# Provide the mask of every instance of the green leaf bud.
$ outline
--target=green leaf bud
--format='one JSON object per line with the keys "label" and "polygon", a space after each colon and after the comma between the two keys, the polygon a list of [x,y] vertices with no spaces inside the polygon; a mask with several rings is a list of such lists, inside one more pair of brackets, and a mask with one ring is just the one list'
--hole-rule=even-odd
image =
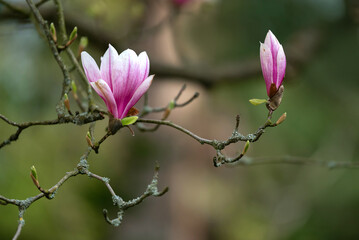
{"label": "green leaf bud", "polygon": [[31,174],[37,181],[38,179],[37,172],[35,166],[33,166],[35,165],[31,166],[30,170],[31,168]]}
{"label": "green leaf bud", "polygon": [[86,48],[88,45],[88,38],[83,36],[83,37],[80,38],[80,44],[79,44],[82,49]]}
{"label": "green leaf bud", "polygon": [[57,36],[56,29],[53,22],[52,24],[51,22],[50,27],[50,29],[51,35],[54,41],[57,42]]}
{"label": "green leaf bud", "polygon": [[137,121],[138,117],[139,116],[133,116],[129,117],[126,117],[122,119],[121,120],[122,125],[124,126],[133,124]]}
{"label": "green leaf bud", "polygon": [[77,92],[77,87],[75,82],[73,80],[71,83],[71,87],[74,94],[78,93]]}
{"label": "green leaf bud", "polygon": [[74,41],[77,36],[77,28],[76,25],[70,35],[69,39],[69,43],[70,42]]}
{"label": "green leaf bud", "polygon": [[287,114],[286,112],[282,114],[280,118],[279,118],[275,124],[278,125],[285,121]]}
{"label": "green leaf bud", "polygon": [[249,148],[250,143],[248,139],[243,149],[242,154],[243,155],[247,154],[246,153]]}
{"label": "green leaf bud", "polygon": [[171,100],[168,106],[169,111],[170,110],[174,109],[175,105],[175,101],[173,100]]}
{"label": "green leaf bud", "polygon": [[253,105],[259,105],[267,102],[267,100],[265,99],[250,99],[249,102]]}

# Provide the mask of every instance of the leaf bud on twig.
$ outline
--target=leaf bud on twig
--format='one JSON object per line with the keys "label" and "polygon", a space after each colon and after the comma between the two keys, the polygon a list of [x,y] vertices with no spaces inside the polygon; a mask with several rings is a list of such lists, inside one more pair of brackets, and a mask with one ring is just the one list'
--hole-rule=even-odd
{"label": "leaf bud on twig", "polygon": [[80,54],[88,45],[88,38],[83,36],[83,37],[80,38],[79,49],[79,56]]}
{"label": "leaf bud on twig", "polygon": [[74,94],[78,93],[77,92],[77,87],[75,82],[73,80],[71,83],[71,88]]}
{"label": "leaf bud on twig", "polygon": [[70,41],[76,40],[75,39],[77,36],[77,28],[76,25],[70,35],[69,40]]}
{"label": "leaf bud on twig", "polygon": [[68,97],[68,96],[65,92],[64,97],[64,104],[70,115],[72,115],[70,108],[70,103]]}
{"label": "leaf bud on twig", "polygon": [[91,139],[91,135],[89,131],[88,131],[86,135],[86,140],[89,146],[93,148],[93,144]]}
{"label": "leaf bud on twig", "polygon": [[168,106],[168,109],[172,110],[173,108],[174,110],[175,105],[175,101],[173,100],[171,100]]}
{"label": "leaf bud on twig", "polygon": [[68,41],[65,45],[65,47],[68,47],[70,45],[76,40],[77,36],[77,28],[76,25],[71,33]]}
{"label": "leaf bud on twig", "polygon": [[30,175],[32,179],[33,182],[38,189],[40,187],[39,183],[36,169],[34,165],[30,168],[31,170]]}
{"label": "leaf bud on twig", "polygon": [[51,22],[50,26],[50,30],[52,38],[55,43],[57,42],[57,36],[56,29],[53,22],[52,24]]}
{"label": "leaf bud on twig", "polygon": [[278,125],[285,121],[287,114],[286,112],[282,114],[275,124]]}
{"label": "leaf bud on twig", "polygon": [[243,155],[245,155],[249,148],[250,143],[248,139],[243,149],[242,154]]}

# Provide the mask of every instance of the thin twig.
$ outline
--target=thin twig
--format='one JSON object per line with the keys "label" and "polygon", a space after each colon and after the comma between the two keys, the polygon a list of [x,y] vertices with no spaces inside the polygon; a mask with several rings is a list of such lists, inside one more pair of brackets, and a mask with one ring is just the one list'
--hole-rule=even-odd
{"label": "thin twig", "polygon": [[[250,134],[244,135],[238,132],[239,118],[237,115],[236,120],[236,126],[231,136],[227,140],[221,141],[203,138],[197,135],[185,128],[169,121],[164,120],[142,119],[137,120],[136,124],[141,123],[147,123],[156,124],[157,129],[159,125],[164,125],[169,126],[178,130],[186,134],[191,137],[197,141],[201,144],[206,144],[212,146],[216,151],[216,156],[213,158],[214,164],[217,167],[223,164],[230,164],[235,162],[241,159],[245,155],[242,153],[236,157],[232,158],[225,156],[221,151],[228,145],[242,141],[254,142],[258,140],[264,132],[265,128],[278,126],[276,124],[272,124],[269,119],[271,116],[270,112],[268,119],[263,125],[258,128],[256,132]],[[146,129],[149,131],[153,130],[153,128]],[[144,128],[142,125],[140,129]]]}
{"label": "thin twig", "polygon": [[168,187],[164,188],[162,191],[158,191],[158,182],[159,166],[157,165],[155,169],[155,173],[151,182],[147,187],[147,188],[144,193],[140,196],[134,199],[127,201],[125,201],[114,192],[112,188],[109,184],[109,180],[108,178],[104,178],[94,174],[90,173],[87,174],[91,177],[93,177],[105,183],[111,193],[113,201],[114,204],[118,206],[117,218],[111,219],[108,216],[108,212],[105,208],[103,211],[104,216],[106,221],[110,224],[114,226],[119,226],[121,223],[124,211],[141,203],[142,201],[151,196],[159,197],[166,193],[168,191]]}
{"label": "thin twig", "polygon": [[35,7],[40,7],[41,6],[45,3],[49,1],[50,0],[41,0],[35,4],[37,6]]}
{"label": "thin twig", "polygon": [[[70,87],[71,81],[69,72],[61,57],[59,53],[58,48],[52,37],[49,27],[47,23],[44,19],[36,6],[33,2],[32,0],[26,0],[29,6],[31,11],[35,17],[35,18],[39,24],[40,27],[44,33],[46,37],[53,55],[62,72],[64,77],[62,90],[61,97],[57,105],[56,109],[59,116],[64,115],[65,111],[63,102],[64,102],[65,97],[64,99],[65,92],[67,95],[70,90]],[[63,35],[64,33],[61,25],[60,28],[62,32]]]}
{"label": "thin twig", "polygon": [[68,39],[66,29],[65,19],[63,13],[63,9],[61,1],[57,0],[54,0],[54,2],[57,8],[57,13],[58,23],[59,31],[61,38],[62,43],[65,43]]}
{"label": "thin twig", "polygon": [[28,13],[23,9],[9,3],[3,0],[0,0],[0,4],[4,5],[6,7],[11,11],[22,16],[22,17],[27,16],[28,16]]}
{"label": "thin twig", "polygon": [[19,212],[19,216],[18,227],[14,236],[12,240],[17,240],[21,233],[21,231],[25,223],[24,218],[23,220],[23,215],[25,211],[26,210],[20,210]]}

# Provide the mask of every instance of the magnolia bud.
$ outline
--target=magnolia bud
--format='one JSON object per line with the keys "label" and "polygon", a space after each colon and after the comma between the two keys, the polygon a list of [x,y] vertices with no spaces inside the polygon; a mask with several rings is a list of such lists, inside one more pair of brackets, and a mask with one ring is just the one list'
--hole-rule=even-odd
{"label": "magnolia bud", "polygon": [[268,31],[264,43],[260,43],[260,57],[261,67],[264,79],[266,84],[267,94],[272,99],[282,84],[285,73],[286,65],[286,57],[282,46],[277,39],[274,34],[270,31]]}

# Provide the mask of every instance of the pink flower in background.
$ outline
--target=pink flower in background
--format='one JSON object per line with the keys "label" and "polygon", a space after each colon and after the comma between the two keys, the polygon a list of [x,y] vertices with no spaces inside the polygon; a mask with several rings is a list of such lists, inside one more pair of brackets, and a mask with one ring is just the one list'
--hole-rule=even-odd
{"label": "pink flower in background", "polygon": [[90,84],[93,88],[104,101],[107,106],[108,110],[116,119],[120,119],[124,118],[132,107],[136,104],[143,94],[147,91],[151,84],[154,75],[149,76],[149,60],[146,52],[143,52],[137,56],[137,55],[133,50],[129,49],[125,50],[119,56],[115,48],[110,45],[101,60],[100,70],[95,61],[87,52],[83,51],[81,54],[82,63],[85,73]]}
{"label": "pink flower in background", "polygon": [[193,0],[172,0],[173,3],[178,6],[181,6]]}
{"label": "pink flower in background", "polygon": [[274,34],[270,31],[268,31],[264,43],[260,43],[260,56],[262,72],[266,83],[267,93],[270,98],[274,96],[282,84],[283,79],[285,74],[286,64],[286,57],[282,46],[277,39]]}

